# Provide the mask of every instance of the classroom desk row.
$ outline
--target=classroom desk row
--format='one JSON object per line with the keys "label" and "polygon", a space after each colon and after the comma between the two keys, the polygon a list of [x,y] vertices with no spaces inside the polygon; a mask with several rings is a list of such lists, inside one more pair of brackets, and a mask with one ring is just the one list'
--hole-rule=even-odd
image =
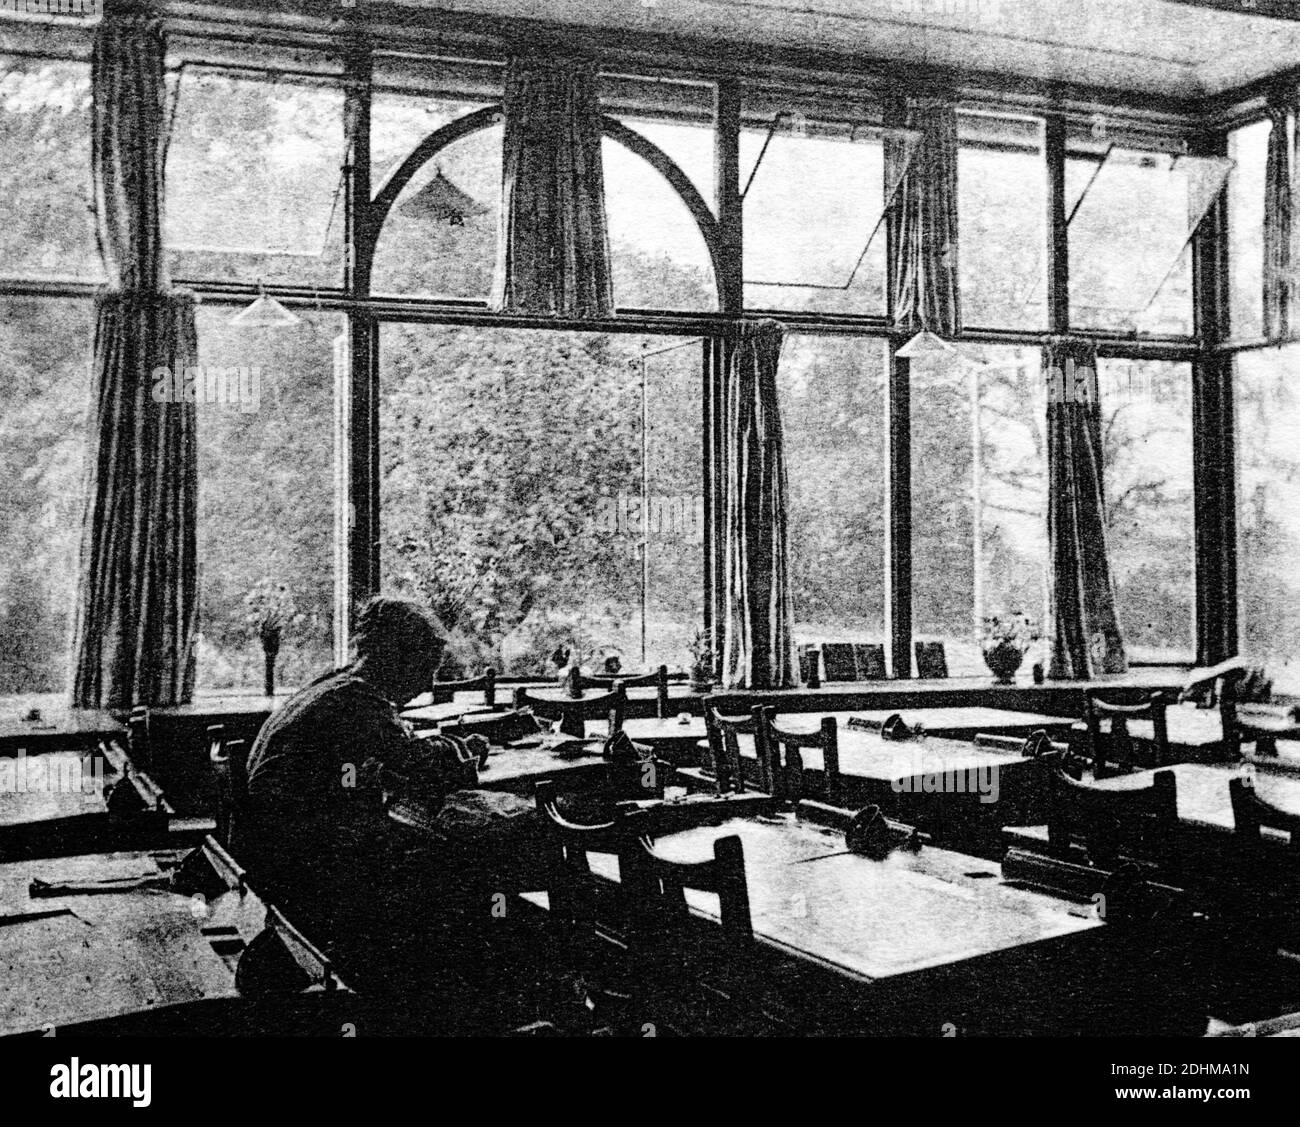
{"label": "classroom desk row", "polygon": [[[1107,928],[1091,903],[1072,902],[1004,880],[996,863],[941,848],[896,851],[882,861],[848,852],[841,829],[785,815],[732,819],[655,838],[656,852],[672,861],[708,860],[719,836],[741,837],[753,927],[761,958],[753,970],[751,1004],[798,1033],[902,1035],[1105,1033],[1146,1031],[1152,1020],[1167,1021],[1166,1032],[1198,1032],[1204,1016],[1194,1011],[1181,1015],[1151,1004],[1186,966],[1144,946],[1151,938]],[[687,891],[688,906],[703,924],[716,924],[720,915],[715,895]],[[613,884],[620,878],[614,857],[589,855],[595,878]],[[542,909],[549,904],[544,894],[526,893],[522,899]]]}

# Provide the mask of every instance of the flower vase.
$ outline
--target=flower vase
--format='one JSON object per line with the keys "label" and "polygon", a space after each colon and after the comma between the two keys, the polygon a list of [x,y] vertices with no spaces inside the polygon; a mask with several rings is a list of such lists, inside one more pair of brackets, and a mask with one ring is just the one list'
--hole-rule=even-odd
{"label": "flower vase", "polygon": [[1015,675],[1023,662],[1024,652],[1014,641],[1003,640],[983,648],[983,654],[986,665],[994,675],[995,683],[1004,685],[1014,683]]}
{"label": "flower vase", "polygon": [[264,654],[264,693],[268,698],[274,696],[275,686],[276,665],[280,647],[278,638],[274,639],[263,637],[262,643]]}

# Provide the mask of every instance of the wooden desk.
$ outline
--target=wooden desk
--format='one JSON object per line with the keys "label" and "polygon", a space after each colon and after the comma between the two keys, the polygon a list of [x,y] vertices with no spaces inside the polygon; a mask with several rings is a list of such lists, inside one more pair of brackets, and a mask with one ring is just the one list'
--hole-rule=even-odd
{"label": "wooden desk", "polygon": [[[1140,956],[1127,965],[1124,937],[1108,931],[1089,904],[1079,904],[1003,882],[996,863],[932,847],[875,861],[846,852],[841,833],[788,817],[730,820],[715,828],[695,829],[657,839],[656,851],[677,861],[709,859],[716,838],[736,833],[743,844],[753,926],[762,958],[755,969],[754,996],[767,1012],[780,1013],[797,1032],[943,1035],[945,1029],[1004,1033],[1104,1031],[1109,1020],[1142,1022],[1152,1016],[1149,1010],[1120,1015],[1105,1008],[1128,1001],[1107,984],[1149,970]],[[719,918],[716,896],[687,892],[692,911],[709,922]],[[597,877],[619,879],[613,858],[590,855]],[[1081,1003],[1088,991],[1108,992]]]}
{"label": "wooden desk", "polygon": [[42,720],[38,722],[24,720],[17,714],[0,716],[0,755],[16,755],[20,750],[31,753],[93,749],[101,742],[125,737],[125,727],[111,713],[101,710],[68,708],[54,711],[42,709]]}
{"label": "wooden desk", "polygon": [[598,741],[588,741],[585,754],[577,757],[556,755],[546,744],[538,747],[494,747],[486,765],[478,771],[480,789],[505,791],[531,796],[538,780],[549,779],[564,787],[579,789],[602,780],[607,776],[609,763],[602,755],[602,744]]}
{"label": "wooden desk", "polygon": [[[844,804],[856,807],[876,802],[887,815],[929,831],[941,842],[996,836],[1003,826],[1030,823],[1044,819],[1042,780],[1035,763],[1016,754],[981,748],[969,742],[928,737],[922,740],[886,741],[880,733],[841,728],[838,737]],[[783,717],[781,722],[792,730],[815,730],[817,718],[801,714]],[[803,764],[810,773],[821,773],[823,765],[820,749],[803,749]],[[753,736],[739,736],[742,757],[755,758]]]}
{"label": "wooden desk", "polygon": [[[32,878],[63,882],[126,876],[159,876],[178,859],[175,855],[136,852],[41,860],[0,865],[0,1035],[48,1028],[221,995],[233,996],[233,965],[215,951],[209,939],[226,926],[251,936],[261,929],[261,919],[238,920],[242,913],[264,911],[254,898],[231,893],[211,902],[209,918],[195,918],[192,898],[159,890],[32,898],[27,891]],[[38,913],[60,912],[38,919]]]}
{"label": "wooden desk", "polygon": [[[1218,709],[1199,709],[1189,705],[1177,705],[1167,709],[1166,714],[1170,752],[1176,761],[1206,762],[1222,756],[1222,723]],[[1300,725],[1289,718],[1272,713],[1253,713],[1244,707],[1239,710],[1240,719],[1257,733],[1277,739],[1294,741],[1300,738]],[[1133,720],[1128,723],[1129,732],[1134,739],[1149,744],[1154,740],[1154,724],[1148,720]],[[1070,734],[1082,751],[1086,745],[1087,729],[1085,721],[1075,721]],[[1110,720],[1102,720],[1102,732],[1108,732]],[[1257,737],[1253,736],[1245,741],[1248,745]]]}

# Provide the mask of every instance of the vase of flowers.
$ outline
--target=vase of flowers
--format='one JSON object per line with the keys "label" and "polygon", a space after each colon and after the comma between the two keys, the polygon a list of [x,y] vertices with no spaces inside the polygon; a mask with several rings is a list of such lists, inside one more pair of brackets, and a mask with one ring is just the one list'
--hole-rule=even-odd
{"label": "vase of flowers", "polygon": [[691,674],[692,678],[692,688],[698,693],[710,693],[713,688],[714,658],[711,642],[707,633],[703,630],[697,630],[690,647],[692,658]]}
{"label": "vase of flowers", "polygon": [[982,649],[985,662],[998,684],[1011,684],[1023,661],[1025,653],[1038,638],[1038,632],[1029,617],[1021,612],[1015,611],[1011,613],[985,617],[983,628]]}
{"label": "vase of flowers", "polygon": [[264,657],[264,694],[269,697],[274,696],[276,664],[286,630],[300,623],[304,616],[298,612],[295,600],[285,584],[264,579],[255,584],[244,597],[245,622],[260,643]]}

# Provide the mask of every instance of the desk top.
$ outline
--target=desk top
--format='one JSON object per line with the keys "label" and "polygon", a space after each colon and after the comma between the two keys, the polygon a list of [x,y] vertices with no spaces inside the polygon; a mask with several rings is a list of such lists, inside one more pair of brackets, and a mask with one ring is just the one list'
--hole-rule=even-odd
{"label": "desk top", "polygon": [[[718,837],[737,833],[742,839],[755,934],[761,939],[799,955],[871,980],[885,979],[1033,943],[1090,931],[1104,925],[1090,912],[1075,914],[1064,900],[1004,884],[996,863],[929,846],[916,853],[900,851],[879,862],[846,852],[842,834],[785,816],[769,819],[735,819],[715,828],[694,829],[657,840],[658,853],[677,861],[698,861],[712,857],[712,844]],[[698,913],[717,919],[717,897],[688,891],[688,901]]]}
{"label": "desk top", "polygon": [[21,759],[21,769],[14,773],[11,787],[5,764],[1,764],[0,784],[0,827],[19,825],[87,815],[104,815],[107,811],[103,790],[105,774],[103,761],[87,763],[98,758],[70,753],[49,753]]}
{"label": "desk top", "polygon": [[[1232,832],[1235,827],[1228,782],[1241,773],[1240,766],[1232,764],[1179,764],[1166,768],[1175,774],[1179,819],[1185,824],[1204,829]],[[1291,773],[1273,773],[1264,768],[1256,768],[1254,775],[1255,788],[1260,797],[1279,808],[1300,813],[1300,778]],[[1098,785],[1110,789],[1121,790],[1134,789],[1149,785],[1154,771],[1143,771],[1101,780]]]}
{"label": "desk top", "polygon": [[537,781],[544,779],[572,781],[585,775],[600,775],[610,762],[602,756],[603,747],[601,741],[586,741],[582,746],[582,754],[556,754],[551,747],[556,743],[571,745],[576,742],[568,739],[555,740],[550,733],[542,733],[543,745],[533,747],[494,747],[485,768],[479,768],[479,788],[489,790],[501,790],[530,794]]}
{"label": "desk top", "polygon": [[60,747],[67,748],[96,744],[98,741],[125,737],[125,727],[110,713],[104,710],[60,708],[55,710],[42,709],[42,719],[38,721],[23,720],[19,713],[0,714],[0,754],[14,754],[21,748],[29,751]]}
{"label": "desk top", "polygon": [[133,1012],[174,1003],[234,994],[232,969],[213,948],[204,932],[214,934],[251,908],[254,897],[229,893],[210,902],[207,918],[196,918],[191,897],[154,889],[32,899],[27,890],[33,876],[49,881],[101,881],[110,877],[161,877],[158,853],[113,853],[81,857],[46,859],[0,865],[0,1034],[33,1030]]}

